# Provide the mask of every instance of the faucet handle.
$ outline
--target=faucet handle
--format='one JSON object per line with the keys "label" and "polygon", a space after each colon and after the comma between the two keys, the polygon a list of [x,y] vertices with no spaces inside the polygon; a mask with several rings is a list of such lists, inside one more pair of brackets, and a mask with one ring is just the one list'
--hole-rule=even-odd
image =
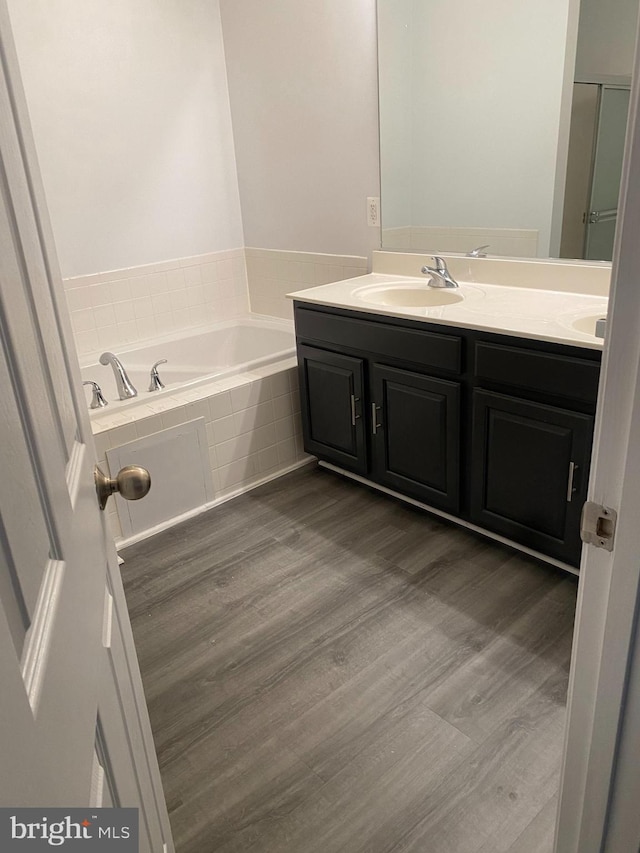
{"label": "faucet handle", "polygon": [[161,390],[165,388],[165,386],[160,377],[157,370],[158,366],[162,364],[167,363],[168,359],[159,359],[152,367],[150,373],[150,379],[149,392]]}
{"label": "faucet handle", "polygon": [[445,260],[439,256],[431,255],[436,264],[436,270],[442,273],[447,272],[447,268]]}
{"label": "faucet handle", "polygon": [[100,387],[95,381],[83,381],[83,386],[87,385],[92,387],[92,399],[90,405],[90,409],[102,408],[108,405],[108,401],[104,397]]}
{"label": "faucet handle", "polygon": [[485,244],[474,249],[466,253],[466,257],[477,258],[483,258],[487,256],[487,253],[482,250],[490,248],[490,244]]}

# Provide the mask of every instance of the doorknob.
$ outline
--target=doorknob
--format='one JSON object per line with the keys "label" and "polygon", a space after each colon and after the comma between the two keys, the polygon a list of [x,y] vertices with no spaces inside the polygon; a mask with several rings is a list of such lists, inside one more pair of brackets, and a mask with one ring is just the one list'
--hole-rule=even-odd
{"label": "doorknob", "polygon": [[117,492],[126,500],[138,500],[146,496],[150,489],[151,483],[151,478],[148,470],[138,465],[129,465],[122,468],[114,479],[105,475],[98,466],[95,466],[95,482],[99,505],[101,510],[105,509],[107,501],[110,495]]}

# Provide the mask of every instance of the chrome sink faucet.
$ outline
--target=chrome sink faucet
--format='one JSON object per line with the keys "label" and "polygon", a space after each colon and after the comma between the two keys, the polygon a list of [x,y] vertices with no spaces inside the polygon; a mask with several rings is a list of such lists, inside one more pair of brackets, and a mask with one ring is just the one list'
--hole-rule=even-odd
{"label": "chrome sink faucet", "polygon": [[436,264],[435,268],[424,266],[420,269],[423,274],[431,276],[431,280],[427,283],[429,287],[440,287],[455,288],[459,287],[458,283],[453,279],[448,270],[445,260],[439,256],[432,256]]}
{"label": "chrome sink faucet", "polygon": [[114,373],[119,399],[123,400],[136,397],[138,392],[129,379],[125,370],[119,359],[111,352],[107,351],[102,354],[99,360],[102,365],[111,365]]}

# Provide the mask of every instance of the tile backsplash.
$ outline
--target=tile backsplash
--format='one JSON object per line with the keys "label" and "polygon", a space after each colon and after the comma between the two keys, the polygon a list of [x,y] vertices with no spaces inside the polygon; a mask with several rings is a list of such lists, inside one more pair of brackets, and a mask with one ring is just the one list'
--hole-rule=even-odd
{"label": "tile backsplash", "polygon": [[236,249],[187,258],[66,279],[64,283],[77,348],[81,358],[104,349],[151,339],[171,333],[217,322],[248,312],[249,304],[244,249]]}
{"label": "tile backsplash", "polygon": [[78,353],[83,360],[106,349],[139,342],[229,319],[249,312],[292,319],[292,303],[285,298],[288,292],[366,274],[367,258],[363,257],[249,248],[240,248],[192,257],[65,279],[64,284]]}
{"label": "tile backsplash", "polygon": [[291,320],[293,316],[292,302],[285,297],[287,293],[315,286],[367,274],[367,257],[323,254],[252,248],[245,249],[251,311],[260,314],[265,314]]}

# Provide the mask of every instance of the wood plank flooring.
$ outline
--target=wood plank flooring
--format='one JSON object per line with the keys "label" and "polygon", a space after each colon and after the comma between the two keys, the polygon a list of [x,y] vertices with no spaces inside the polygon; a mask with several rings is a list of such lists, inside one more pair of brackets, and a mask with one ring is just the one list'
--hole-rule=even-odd
{"label": "wood plank flooring", "polygon": [[309,466],[124,551],[123,576],[178,853],[529,853],[550,853],[552,846],[576,592],[575,578],[319,468]]}

